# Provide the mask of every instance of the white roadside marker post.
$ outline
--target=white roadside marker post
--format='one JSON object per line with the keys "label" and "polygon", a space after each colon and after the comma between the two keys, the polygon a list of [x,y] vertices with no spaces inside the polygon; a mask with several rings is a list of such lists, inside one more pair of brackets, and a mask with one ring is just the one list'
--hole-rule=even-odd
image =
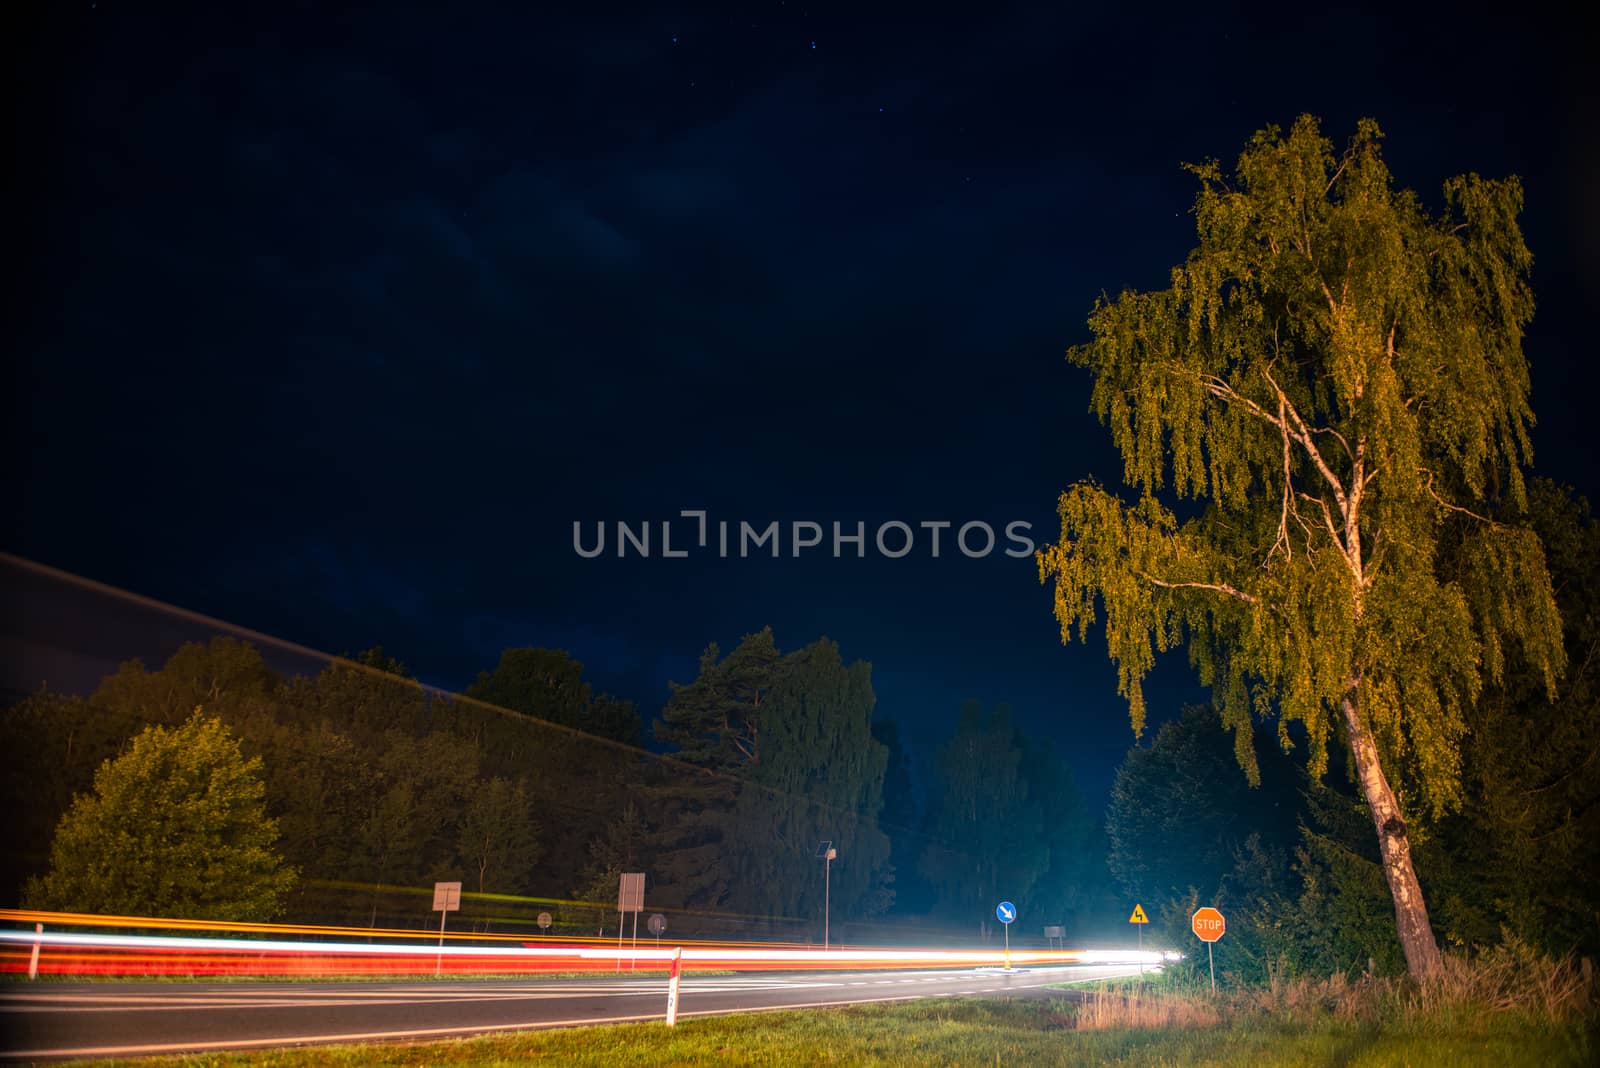
{"label": "white roadside marker post", "polygon": [[38,965],[40,953],[43,928],[43,923],[36,923],[36,938],[32,947],[29,971],[29,980],[36,980],[38,972]]}
{"label": "white roadside marker post", "polygon": [[682,949],[678,946],[673,953],[670,974],[666,1015],[666,1024],[675,1028],[677,1015],[679,995]]}

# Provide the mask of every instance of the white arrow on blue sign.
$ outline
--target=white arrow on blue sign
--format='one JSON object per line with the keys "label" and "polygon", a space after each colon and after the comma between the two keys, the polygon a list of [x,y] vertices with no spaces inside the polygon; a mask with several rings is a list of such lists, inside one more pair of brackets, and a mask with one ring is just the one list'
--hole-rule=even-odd
{"label": "white arrow on blue sign", "polygon": [[1012,902],[1004,901],[997,906],[996,913],[997,917],[1002,924],[1011,924],[1016,919],[1016,908]]}

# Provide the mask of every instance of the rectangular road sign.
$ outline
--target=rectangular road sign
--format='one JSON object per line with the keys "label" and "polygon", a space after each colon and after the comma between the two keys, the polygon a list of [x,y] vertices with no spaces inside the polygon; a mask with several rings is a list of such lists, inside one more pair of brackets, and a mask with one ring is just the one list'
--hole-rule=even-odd
{"label": "rectangular road sign", "polygon": [[437,882],[435,886],[433,904],[433,911],[458,911],[460,907],[461,892],[462,882]]}
{"label": "rectangular road sign", "polygon": [[618,912],[642,912],[643,906],[645,873],[622,873],[620,877]]}

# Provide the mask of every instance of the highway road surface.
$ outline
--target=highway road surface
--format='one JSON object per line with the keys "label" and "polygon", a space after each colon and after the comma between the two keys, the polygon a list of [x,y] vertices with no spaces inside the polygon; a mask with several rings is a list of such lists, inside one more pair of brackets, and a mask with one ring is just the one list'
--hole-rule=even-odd
{"label": "highway road surface", "polygon": [[[0,1057],[9,1060],[127,1056],[349,1042],[420,1041],[487,1032],[664,1019],[667,983],[666,977],[600,976],[576,980],[514,979],[426,982],[194,982],[8,983],[0,988]],[[1138,965],[1071,965],[1005,970],[997,968],[927,970],[686,975],[682,981],[679,1015],[685,1017],[766,1010],[811,1008],[934,997],[1061,997],[1052,986],[1138,973]]]}

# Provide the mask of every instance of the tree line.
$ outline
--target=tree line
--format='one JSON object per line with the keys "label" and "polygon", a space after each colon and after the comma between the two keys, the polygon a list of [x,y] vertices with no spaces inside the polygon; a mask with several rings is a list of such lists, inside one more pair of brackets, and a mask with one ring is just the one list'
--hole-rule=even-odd
{"label": "tree line", "polygon": [[[915,796],[897,726],[875,718],[870,664],[846,661],[826,638],[783,654],[768,629],[747,636],[726,654],[713,644],[647,729],[633,704],[594,691],[568,653],[538,648],[509,649],[460,696],[423,686],[381,648],[332,662],[314,676],[280,676],[253,645],[227,636],[183,646],[156,670],[130,660],[85,697],[40,691],[0,716],[6,794],[19,818],[3,877],[15,901],[64,910],[411,926],[425,920],[431,883],[460,879],[467,894],[462,921],[481,929],[528,922],[547,909],[569,930],[599,934],[611,922],[620,873],[645,871],[648,907],[672,911],[674,931],[815,937],[826,892],[834,924],[888,917],[901,883],[915,883],[918,911],[978,933],[996,892],[1062,918],[1102,882],[1103,867],[1084,859],[1094,829],[1061,759],[1017,730],[1006,711],[967,706],[942,752],[925,802]],[[816,848],[825,839],[840,852],[826,887]]]}

